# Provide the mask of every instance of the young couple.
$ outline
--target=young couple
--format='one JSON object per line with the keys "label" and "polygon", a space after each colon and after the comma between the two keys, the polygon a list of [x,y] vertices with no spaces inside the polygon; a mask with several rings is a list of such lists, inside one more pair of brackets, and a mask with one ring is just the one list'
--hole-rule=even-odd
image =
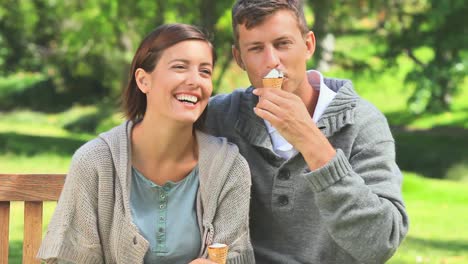
{"label": "young couple", "polygon": [[[301,0],[238,0],[232,8],[232,22],[235,40],[232,52],[239,66],[246,71],[252,86],[226,95],[215,96],[208,103],[212,90],[212,73],[216,59],[212,44],[200,30],[190,25],[172,24],[159,26],[143,40],[133,60],[128,85],[123,95],[123,105],[128,121],[82,146],[74,155],[64,188],[38,255],[48,263],[212,263],[207,259],[207,247],[214,243],[223,243],[229,246],[227,263],[383,263],[391,257],[407,233],[408,219],[401,194],[402,175],[395,161],[394,141],[385,118],[377,109],[356,94],[350,81],[325,78],[319,72],[306,69],[306,63],[315,51],[315,36],[306,26]],[[262,79],[273,68],[285,73],[281,90],[263,86]]]}

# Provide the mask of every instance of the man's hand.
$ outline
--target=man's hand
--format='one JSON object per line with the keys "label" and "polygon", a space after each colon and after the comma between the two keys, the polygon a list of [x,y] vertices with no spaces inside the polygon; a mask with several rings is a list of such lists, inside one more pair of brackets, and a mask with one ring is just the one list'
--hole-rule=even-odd
{"label": "man's hand", "polygon": [[196,259],[190,262],[189,264],[216,264],[216,263],[209,260],[207,259],[200,258]]}
{"label": "man's hand", "polygon": [[327,139],[321,132],[313,121],[303,101],[295,94],[278,89],[266,88],[257,88],[252,92],[259,97],[259,101],[254,111],[258,116],[270,122],[272,126],[276,128],[280,134],[302,154],[310,169],[313,170],[320,168],[328,162],[334,157],[336,152]]}

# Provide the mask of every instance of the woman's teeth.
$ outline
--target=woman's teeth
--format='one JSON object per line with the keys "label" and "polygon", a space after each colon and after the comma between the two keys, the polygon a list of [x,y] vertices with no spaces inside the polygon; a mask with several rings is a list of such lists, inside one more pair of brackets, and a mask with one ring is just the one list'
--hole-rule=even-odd
{"label": "woman's teeth", "polygon": [[183,94],[178,94],[180,95],[176,95],[176,99],[180,101],[181,102],[186,102],[190,103],[195,104],[198,102],[198,98],[196,96]]}

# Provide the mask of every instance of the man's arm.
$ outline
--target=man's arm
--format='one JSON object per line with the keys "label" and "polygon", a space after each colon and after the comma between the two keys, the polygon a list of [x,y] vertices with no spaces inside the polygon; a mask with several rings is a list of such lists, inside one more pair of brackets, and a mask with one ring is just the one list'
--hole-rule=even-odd
{"label": "man's arm", "polygon": [[311,189],[316,197],[316,204],[331,236],[335,241],[339,245],[356,259],[364,263],[383,263],[392,256],[407,232],[408,221],[401,195],[401,184],[402,176],[395,162],[394,142],[385,118],[369,107],[369,113],[362,112],[366,117],[362,124],[355,125],[357,130],[355,141],[350,143],[353,148],[348,158],[341,149],[335,150],[327,139],[315,125],[300,98],[293,94],[279,90],[263,89],[258,89],[254,93],[260,96],[259,103],[254,111],[259,116],[269,121],[281,134],[289,142],[302,154],[311,171],[305,177],[311,184]]}
{"label": "man's arm", "polygon": [[336,152],[334,148],[312,120],[308,111],[301,99],[294,94],[277,89],[265,88],[262,88],[253,90],[253,93],[259,96],[259,102],[253,111],[260,117],[270,122],[289,143],[302,154],[310,170],[315,170],[325,165],[335,156]]}

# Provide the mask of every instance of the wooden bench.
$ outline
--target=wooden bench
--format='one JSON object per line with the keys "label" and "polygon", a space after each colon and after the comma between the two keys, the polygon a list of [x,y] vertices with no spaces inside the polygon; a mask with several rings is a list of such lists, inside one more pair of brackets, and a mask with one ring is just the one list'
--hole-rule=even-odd
{"label": "wooden bench", "polygon": [[9,234],[10,201],[24,201],[24,228],[23,251],[23,264],[40,263],[35,257],[39,248],[42,239],[43,205],[43,201],[57,201],[63,186],[65,178],[65,174],[0,174],[0,264],[8,264]]}

